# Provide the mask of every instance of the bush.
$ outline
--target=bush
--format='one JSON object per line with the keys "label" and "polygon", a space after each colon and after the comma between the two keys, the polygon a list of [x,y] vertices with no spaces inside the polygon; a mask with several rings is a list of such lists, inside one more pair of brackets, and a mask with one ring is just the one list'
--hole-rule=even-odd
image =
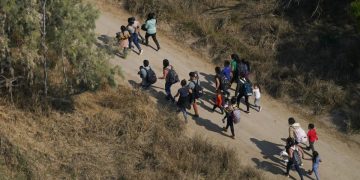
{"label": "bush", "polygon": [[[7,84],[0,84],[2,93],[6,94],[9,92],[21,99],[29,97],[37,97],[46,93],[44,89],[45,81],[48,85],[48,93],[50,97],[65,97],[71,94],[86,90],[95,90],[112,79],[113,74],[108,65],[106,53],[94,46],[96,41],[94,32],[95,26],[95,21],[99,14],[91,5],[85,4],[80,0],[59,0],[47,1],[46,8],[46,34],[45,39],[46,53],[42,45],[42,20],[41,1],[37,1],[19,0],[19,1],[6,0],[1,2],[0,7],[0,51],[0,72],[1,78],[13,81],[13,85]],[[46,69],[48,78],[46,82],[44,70]],[[46,68],[44,65],[44,57],[47,63]]]}

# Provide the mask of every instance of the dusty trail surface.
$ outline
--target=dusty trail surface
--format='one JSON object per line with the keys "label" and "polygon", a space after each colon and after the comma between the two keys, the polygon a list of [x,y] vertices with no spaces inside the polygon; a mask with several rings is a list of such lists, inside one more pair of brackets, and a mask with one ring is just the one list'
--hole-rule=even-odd
{"label": "dusty trail surface", "polygon": [[[221,128],[225,125],[220,121],[223,116],[216,112],[209,112],[212,107],[210,103],[214,90],[213,76],[215,67],[195,54],[188,48],[184,47],[167,37],[163,36],[159,32],[158,37],[162,49],[158,52],[150,47],[142,46],[145,52],[140,56],[133,52],[125,59],[116,56],[110,61],[114,65],[118,65],[122,68],[126,83],[131,86],[137,86],[134,84],[141,81],[137,73],[139,67],[144,59],[149,59],[152,68],[156,71],[158,76],[162,76],[162,60],[166,57],[175,68],[181,79],[188,79],[188,73],[195,70],[199,71],[202,84],[207,93],[203,100],[199,104],[200,118],[193,118],[190,116],[187,126],[187,133],[189,137],[199,135],[216,144],[227,146],[236,150],[242,164],[248,164],[265,170],[266,179],[287,179],[282,175],[286,166],[278,156],[279,152],[284,148],[284,138],[288,136],[287,125],[287,118],[293,115],[306,131],[307,123],[297,116],[291,113],[287,110],[286,106],[266,96],[262,96],[262,102],[263,110],[260,112],[251,109],[251,114],[242,113],[242,118],[240,124],[235,125],[236,140],[229,138],[230,132],[222,132]],[[319,140],[315,145],[323,161],[320,165],[320,173],[321,179],[332,179],[336,180],[343,179],[360,179],[360,172],[358,168],[360,165],[359,146],[352,144],[343,142],[329,132],[318,128]],[[99,37],[102,36],[114,37],[115,33],[119,30],[120,25],[125,25],[130,15],[124,10],[110,7],[106,8],[102,7],[102,13],[97,22],[97,27],[96,32]],[[171,104],[164,101],[164,80],[160,80],[148,91],[156,102],[171,106]],[[311,168],[311,161],[305,161],[303,167],[306,171]],[[290,174],[292,179],[299,179],[298,174],[292,170]],[[180,84],[177,84],[171,88],[174,95]],[[152,40],[150,38],[150,45],[156,47]],[[307,175],[306,179],[315,179],[314,175],[311,178]],[[246,105],[241,104],[241,108],[244,109]],[[193,115],[193,109],[189,112]],[[252,97],[249,102],[253,102]]]}

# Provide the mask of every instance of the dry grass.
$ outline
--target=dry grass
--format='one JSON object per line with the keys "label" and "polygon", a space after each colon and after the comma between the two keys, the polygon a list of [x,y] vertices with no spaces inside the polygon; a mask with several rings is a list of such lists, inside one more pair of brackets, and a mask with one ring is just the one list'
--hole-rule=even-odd
{"label": "dry grass", "polygon": [[183,135],[183,124],[175,114],[167,112],[165,107],[158,108],[156,104],[152,102],[148,96],[139,91],[128,89],[122,86],[117,90],[105,89],[96,93],[84,93],[73,98],[74,108],[73,112],[63,113],[56,111],[51,111],[46,114],[27,112],[9,107],[6,103],[1,103],[0,117],[0,132],[1,136],[0,161],[1,179],[42,179],[46,178],[57,179],[189,179],[261,179],[261,173],[253,168],[240,166],[234,151],[213,145],[199,138],[189,139]]}
{"label": "dry grass", "polygon": [[[342,122],[337,124],[348,129],[360,129],[358,113],[359,105],[354,106],[350,103],[354,97],[353,88],[357,89],[360,77],[359,55],[354,53],[359,45],[359,35],[354,29],[353,23],[346,12],[349,1],[327,1],[322,3],[318,11],[312,16],[318,1],[301,0],[290,4],[288,0],[251,1],[247,0],[205,0],[201,1],[187,0],[119,0],[132,13],[145,17],[147,13],[153,12],[157,13],[162,30],[173,33],[178,40],[188,44],[198,52],[208,56],[216,64],[222,64],[232,52],[238,52],[242,58],[246,58],[252,63],[253,73],[253,79],[262,85],[267,92],[274,97],[279,98],[291,104],[295,103],[307,108],[302,113],[311,112],[307,115],[319,115],[336,112],[341,114]],[[360,97],[354,95],[359,102]]]}

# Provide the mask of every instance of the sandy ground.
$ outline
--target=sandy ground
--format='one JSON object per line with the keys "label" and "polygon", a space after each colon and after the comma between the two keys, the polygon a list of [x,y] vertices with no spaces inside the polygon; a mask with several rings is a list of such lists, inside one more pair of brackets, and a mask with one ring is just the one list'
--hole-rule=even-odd
{"label": "sandy ground", "polygon": [[[126,83],[131,86],[136,86],[135,84],[141,81],[139,76],[137,75],[138,69],[144,59],[149,59],[152,68],[156,71],[158,76],[162,76],[162,60],[167,58],[175,68],[181,79],[188,79],[188,73],[195,70],[199,72],[202,84],[206,91],[206,95],[199,104],[200,108],[200,118],[194,118],[190,117],[186,132],[189,137],[196,136],[200,136],[215,144],[235,149],[241,161],[240,163],[253,166],[264,170],[267,179],[287,179],[282,175],[285,169],[285,165],[278,156],[279,152],[284,149],[284,141],[288,134],[287,127],[287,121],[288,117],[292,116],[300,122],[306,131],[307,123],[300,116],[290,113],[286,106],[274,100],[269,97],[263,96],[261,102],[263,109],[260,113],[252,109],[250,114],[242,113],[242,118],[240,123],[235,126],[236,140],[229,138],[230,132],[222,132],[221,128],[225,125],[220,121],[223,116],[216,112],[210,112],[211,107],[210,100],[213,95],[214,89],[213,77],[214,71],[214,66],[194,53],[190,49],[176,42],[169,37],[162,36],[161,33],[157,35],[161,45],[161,50],[158,52],[150,47],[142,46],[145,51],[141,56],[133,52],[125,60],[117,56],[110,60],[113,65],[119,65],[122,69]],[[320,175],[322,179],[332,179],[336,180],[343,179],[360,179],[360,171],[356,171],[360,165],[359,146],[352,144],[343,142],[327,130],[323,129],[318,129],[319,140],[315,145],[323,161],[320,165]],[[99,37],[102,35],[114,37],[120,26],[126,24],[129,15],[125,10],[113,9],[111,14],[109,9],[103,10],[101,15],[97,22],[97,27],[96,32]],[[155,101],[171,106],[171,104],[164,101],[164,80],[159,80],[149,91]],[[304,171],[311,168],[311,161],[305,161],[303,167]],[[293,171],[290,174],[292,179],[299,179],[297,172]],[[174,95],[180,85],[179,84],[177,84],[171,88]],[[315,179],[314,176],[306,176],[305,179]],[[150,45],[155,46],[152,40],[150,40]],[[242,104],[240,108],[245,109],[245,105]],[[193,115],[193,109],[189,112]],[[250,102],[254,102],[251,97]]]}

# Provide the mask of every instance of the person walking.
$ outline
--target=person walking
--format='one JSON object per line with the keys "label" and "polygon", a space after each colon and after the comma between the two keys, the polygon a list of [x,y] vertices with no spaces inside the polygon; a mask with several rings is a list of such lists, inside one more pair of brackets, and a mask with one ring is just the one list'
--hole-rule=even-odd
{"label": "person walking", "polygon": [[216,90],[216,95],[214,99],[214,105],[212,111],[214,112],[216,108],[219,108],[221,112],[221,114],[224,114],[224,109],[223,111],[224,105],[223,107],[224,103],[224,98],[222,93],[220,89]]}
{"label": "person walking", "polygon": [[258,110],[258,112],[260,112],[262,108],[261,108],[260,104],[261,92],[260,86],[258,84],[254,84],[253,90],[254,98],[255,96],[254,103],[255,108],[259,109]]}
{"label": "person walking", "polygon": [[296,144],[294,139],[292,138],[290,138],[290,142],[289,143],[290,147],[288,150],[289,160],[286,167],[286,171],[285,175],[288,177],[289,177],[289,173],[292,166],[294,166],[295,169],[298,173],[301,179],[302,180],[303,180],[303,175],[301,171],[300,167],[302,164],[301,158],[304,159],[304,153],[301,147]]}
{"label": "person walking", "polygon": [[150,13],[149,12],[148,17],[145,23],[146,34],[145,37],[145,45],[148,45],[149,43],[148,39],[150,38],[148,37],[152,37],[152,38],[155,43],[157,47],[157,51],[161,50],[160,49],[160,46],[156,36],[157,31],[156,27],[157,21],[155,18],[155,13]]}
{"label": "person walking", "polygon": [[231,74],[231,85],[234,82],[236,82],[236,77],[238,73],[237,72],[237,62],[241,61],[240,60],[239,56],[236,54],[231,54],[230,56],[231,62],[230,60]]}
{"label": "person walking", "polygon": [[199,117],[198,107],[197,104],[197,99],[200,97],[196,97],[197,95],[195,94],[200,92],[196,92],[198,87],[200,87],[200,83],[199,78],[196,72],[190,72],[189,74],[190,78],[189,83],[188,85],[190,89],[191,99],[190,101],[193,107],[195,113],[194,117]]}
{"label": "person walking", "polygon": [[[250,109],[249,96],[247,91],[249,85],[251,89],[251,86],[249,80],[248,80],[244,77],[243,77],[239,79],[238,85],[239,87],[238,89],[239,93],[238,91],[237,102],[237,107],[239,108],[242,97],[244,97],[245,98],[246,110],[245,112],[249,114],[250,114]],[[251,91],[252,93],[252,90]]]}
{"label": "person walking", "polygon": [[138,74],[139,74],[142,79],[141,86],[144,89],[146,89],[152,85],[150,84],[152,83],[148,82],[148,71],[152,68],[149,66],[149,62],[148,60],[144,60],[143,62],[143,66],[140,66],[140,70]]}
{"label": "person walking", "polygon": [[237,108],[236,105],[236,99],[237,98],[233,97],[230,102],[232,104],[226,108],[225,111],[227,115],[226,117],[227,121],[226,125],[227,126],[223,127],[223,131],[227,132],[227,130],[230,126],[231,134],[232,134],[231,138],[235,139],[234,125],[233,118],[233,111]]}
{"label": "person walking", "polygon": [[187,113],[186,108],[188,107],[189,103],[189,87],[187,86],[187,82],[184,78],[181,82],[181,87],[178,91],[174,98],[179,97],[177,103],[177,105],[181,112],[182,112],[186,123],[188,122],[187,119]]}
{"label": "person walking", "polygon": [[164,59],[163,62],[163,76],[158,79],[165,79],[165,84],[166,100],[172,100],[170,101],[175,102],[175,100],[172,95],[171,92],[171,87],[174,83],[178,82],[178,78],[176,73],[172,65],[171,66],[168,59]]}
{"label": "person walking", "polygon": [[119,45],[119,52],[122,52],[122,57],[125,58],[126,58],[128,54],[129,42],[130,35],[125,26],[121,26],[120,30],[121,30],[120,32],[116,33],[116,37],[118,41]]}
{"label": "person walking", "polygon": [[130,18],[128,19],[128,23],[127,30],[129,31],[130,35],[129,43],[129,47],[132,48],[132,44],[133,42],[139,51],[138,55],[139,54],[140,56],[143,52],[143,51],[139,43],[138,35],[137,31],[138,27],[134,24],[135,22],[135,18]]}
{"label": "person walking", "polygon": [[230,82],[227,78],[222,72],[220,67],[216,67],[215,70],[215,87],[216,91],[218,90],[222,91],[226,98],[229,98],[230,94],[231,93],[227,90],[230,88]]}
{"label": "person walking", "polygon": [[132,26],[135,27],[135,30],[139,38],[140,43],[145,43],[145,39],[141,34],[141,27],[140,29],[141,25],[140,22],[138,20],[137,21],[135,17],[131,17],[127,20],[130,21],[134,22]]}
{"label": "person walking", "polygon": [[316,178],[316,180],[320,180],[319,174],[318,170],[320,162],[322,162],[322,160],[321,160],[318,152],[317,151],[313,151],[312,156],[313,154],[312,160],[311,158],[312,162],[312,169],[310,170],[308,170],[308,174],[311,175],[313,174],[311,173],[314,173]]}
{"label": "person walking", "polygon": [[318,138],[314,124],[311,124],[311,122],[308,126],[308,130],[309,130],[307,134],[309,142],[309,147],[308,145],[307,150],[310,150],[311,149],[313,153],[315,151],[314,144],[316,140],[317,142]]}
{"label": "person walking", "polygon": [[232,70],[230,65],[230,61],[226,60],[225,62],[224,60],[224,67],[221,72],[222,75],[225,76],[226,79],[225,79],[228,84],[229,85],[225,85],[228,87],[223,87],[223,90],[222,88],[224,95],[228,98],[230,96],[230,92],[228,91],[229,87],[230,89],[232,76],[231,74]]}

